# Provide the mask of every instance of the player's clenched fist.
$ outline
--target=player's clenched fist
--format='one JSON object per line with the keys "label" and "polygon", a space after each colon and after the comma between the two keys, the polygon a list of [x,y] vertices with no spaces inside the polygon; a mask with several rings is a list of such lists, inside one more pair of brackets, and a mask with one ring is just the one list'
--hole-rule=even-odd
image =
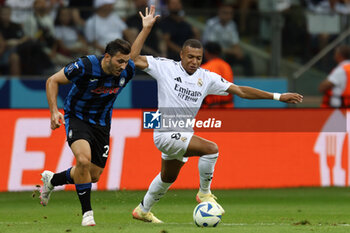
{"label": "player's clenched fist", "polygon": [[63,114],[59,112],[56,112],[51,114],[51,129],[54,130],[55,130],[55,129],[60,127],[62,123],[65,124],[65,122]]}

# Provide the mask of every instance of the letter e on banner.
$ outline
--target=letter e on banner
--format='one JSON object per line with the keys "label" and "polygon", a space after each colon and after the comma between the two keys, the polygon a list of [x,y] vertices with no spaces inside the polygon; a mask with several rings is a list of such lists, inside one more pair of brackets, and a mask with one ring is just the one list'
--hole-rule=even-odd
{"label": "letter e on banner", "polygon": [[23,170],[39,170],[44,168],[45,160],[45,153],[41,151],[26,151],[27,139],[31,137],[50,137],[51,133],[50,124],[50,118],[19,118],[16,123],[13,144],[13,152],[10,165],[10,169],[8,189],[10,191],[18,191],[33,190],[34,186],[32,185],[23,185],[22,182]]}

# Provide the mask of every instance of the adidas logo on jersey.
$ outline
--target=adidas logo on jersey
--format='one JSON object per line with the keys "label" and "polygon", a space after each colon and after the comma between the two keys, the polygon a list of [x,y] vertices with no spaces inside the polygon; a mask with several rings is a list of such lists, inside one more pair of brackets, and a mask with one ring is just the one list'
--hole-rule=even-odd
{"label": "adidas logo on jersey", "polygon": [[178,78],[174,78],[175,81],[182,83],[181,77],[176,77]]}

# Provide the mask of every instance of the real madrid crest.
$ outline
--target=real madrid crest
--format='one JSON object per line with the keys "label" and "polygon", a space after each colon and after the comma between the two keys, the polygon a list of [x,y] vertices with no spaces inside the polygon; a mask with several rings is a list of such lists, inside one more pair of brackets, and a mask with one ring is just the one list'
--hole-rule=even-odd
{"label": "real madrid crest", "polygon": [[203,84],[203,80],[200,78],[199,77],[197,84],[199,87],[202,87]]}
{"label": "real madrid crest", "polygon": [[124,86],[125,82],[125,78],[123,76],[121,79],[120,77],[119,85],[120,87]]}

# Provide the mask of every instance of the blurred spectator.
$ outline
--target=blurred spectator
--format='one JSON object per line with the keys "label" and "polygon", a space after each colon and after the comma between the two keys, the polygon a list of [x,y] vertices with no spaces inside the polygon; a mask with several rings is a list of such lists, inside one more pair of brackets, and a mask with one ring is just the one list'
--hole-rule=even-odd
{"label": "blurred spectator", "polygon": [[51,18],[54,19],[57,17],[58,10],[63,7],[69,6],[67,0],[45,0],[47,1],[47,5],[49,12]]}
{"label": "blurred spectator", "polygon": [[94,48],[102,54],[108,42],[114,40],[118,38],[124,38],[130,41],[131,36],[124,21],[114,12],[114,8],[115,0],[95,0],[94,5],[96,11],[94,15],[87,20],[85,27],[85,35],[88,42],[92,44]]}
{"label": "blurred spectator", "polygon": [[[31,16],[32,12],[32,8],[34,1],[35,0],[6,0],[6,5],[12,8],[12,16],[11,21],[14,22],[21,24],[25,23],[26,20]],[[69,0],[45,0],[48,12],[48,13],[53,20],[56,16],[57,10],[58,8],[63,6],[67,6],[68,2],[67,1]]]}
{"label": "blurred spectator", "polygon": [[[350,2],[347,0],[338,1],[340,0],[305,0],[307,7],[308,11],[306,15],[307,17],[307,30],[311,37],[310,51],[310,55],[313,56],[328,45],[336,36],[344,30],[341,19],[342,19],[341,14],[350,14]],[[328,71],[333,66],[332,62],[332,58],[329,56],[325,56],[318,65],[321,70]]]}
{"label": "blurred spectator", "polygon": [[46,70],[48,73],[53,66],[52,59],[50,58],[55,58],[56,41],[54,37],[54,22],[48,13],[49,9],[46,0],[35,0],[33,4],[33,14],[25,21],[24,26],[24,32],[31,40],[25,42],[18,47],[18,52],[21,58],[21,66],[23,73],[29,75],[40,74],[44,74]]}
{"label": "blurred spectator", "polygon": [[161,20],[160,25],[167,48],[167,57],[174,60],[180,60],[180,55],[181,47],[187,39],[196,38],[198,33],[195,30],[190,24],[185,21],[184,17],[184,13],[181,0],[168,0],[168,7],[169,15]]}
{"label": "blurred spectator", "polygon": [[[222,77],[228,81],[233,83],[233,72],[230,65],[222,59],[220,57],[222,51],[220,45],[215,42],[207,42],[204,46],[205,51],[204,52],[204,57],[206,61],[201,67],[210,71],[218,74]],[[230,94],[226,96],[210,95],[205,98],[202,105],[202,108],[233,108],[233,96]]]}
{"label": "blurred spectator", "polygon": [[307,15],[308,31],[311,36],[311,49],[312,55],[317,53],[325,47],[328,43],[332,36],[338,34],[340,31],[340,23],[338,15],[332,14],[333,10],[330,4],[331,0],[306,0],[308,12]]}
{"label": "blurred spectator", "polygon": [[85,1],[79,0],[69,0],[69,4],[68,5],[69,7],[74,9],[73,12],[74,17],[72,18],[81,19],[83,23],[84,22],[93,15],[93,6],[94,0],[83,0]]}
{"label": "blurred spectator", "polygon": [[[117,0],[115,3],[114,8],[116,9],[116,13],[125,21],[127,17],[131,16],[131,15],[135,14],[135,6],[133,2],[135,1],[131,0]],[[143,11],[145,9],[144,7]]]}
{"label": "blurred spectator", "polygon": [[49,48],[50,48],[54,45],[55,41],[54,34],[54,21],[50,16],[48,13],[49,9],[46,0],[35,0],[33,4],[33,9],[34,11],[32,15],[27,18],[24,24],[23,28],[26,35],[32,38],[38,39],[39,40],[43,43]]}
{"label": "blurred spectator", "polygon": [[[249,22],[253,19],[254,20],[256,16],[255,15],[253,12],[255,12],[257,7],[258,2],[261,2],[257,0],[242,0],[240,1],[235,1],[237,6],[234,8],[237,9],[239,13],[239,17],[237,18],[239,27],[239,30],[240,34],[246,34],[246,33],[251,25],[250,24],[255,21]],[[254,31],[254,35],[256,32],[256,28]]]}
{"label": "blurred spectator", "polygon": [[[88,46],[86,41],[82,35],[80,35],[78,30],[73,19],[73,9],[69,8],[59,8],[57,16],[55,22],[55,36],[58,44],[57,52],[67,57],[68,62],[74,57],[79,57],[83,55],[88,53]],[[67,62],[64,63],[67,64]]]}
{"label": "blurred spectator", "polygon": [[276,19],[280,21],[279,23],[282,27],[284,22],[282,18],[278,19],[279,18],[273,18],[274,14],[276,13],[280,13],[290,8],[291,4],[291,0],[261,0],[259,1],[258,2],[258,7],[260,14],[261,12],[260,21],[260,38],[264,41],[266,42],[271,40],[271,38],[272,30],[276,30],[276,29],[272,27],[273,23]]}
{"label": "blurred spectator", "polygon": [[27,17],[28,19],[32,13],[32,8],[34,1],[35,0],[6,0],[6,1],[5,5],[10,7],[12,9],[11,20],[11,21],[15,23],[22,24],[26,21]]}
{"label": "blurred spectator", "polygon": [[232,65],[240,64],[243,68],[244,75],[248,76],[252,76],[254,74],[253,69],[251,58],[246,54],[242,50],[239,45],[239,36],[235,22],[233,20],[233,8],[229,5],[224,4],[219,7],[218,16],[212,18],[207,21],[203,34],[203,44],[209,41],[216,42],[222,47],[225,60]]}
{"label": "blurred spectator", "polygon": [[69,0],[69,4],[68,5],[72,10],[72,14],[73,20],[79,31],[83,33],[84,31],[85,24],[87,19],[92,16],[93,12],[93,0],[83,0],[85,1],[77,0]]}
{"label": "blurred spectator", "polygon": [[341,45],[335,49],[334,59],[338,65],[334,68],[327,78],[327,79],[322,82],[319,87],[320,92],[325,94],[324,95],[321,107],[333,107],[337,108],[342,107],[346,107],[346,108],[350,107],[350,47],[346,45]]}
{"label": "blurred spectator", "polygon": [[20,44],[24,42],[26,38],[21,27],[21,25],[11,22],[11,8],[5,6],[0,8],[0,73],[5,74],[9,73],[11,75],[20,75],[21,71],[20,70],[20,60],[18,55],[16,51],[16,47]]}
{"label": "blurred spectator", "polygon": [[[141,54],[144,54],[156,56],[166,56],[166,49],[164,41],[162,39],[162,34],[159,27],[158,23],[155,23],[149,35],[146,40],[142,49]],[[130,43],[133,44],[133,43],[136,38],[138,34],[142,29],[142,20],[138,12],[142,11],[146,8],[148,4],[148,0],[134,0],[135,6],[137,10],[136,14],[127,18],[126,22],[130,30],[131,30],[132,36]]]}
{"label": "blurred spectator", "polygon": [[167,3],[166,5],[167,0],[148,0],[148,6],[154,5],[156,9],[156,15],[160,15],[162,17],[166,15],[167,15],[168,10],[167,9]]}

